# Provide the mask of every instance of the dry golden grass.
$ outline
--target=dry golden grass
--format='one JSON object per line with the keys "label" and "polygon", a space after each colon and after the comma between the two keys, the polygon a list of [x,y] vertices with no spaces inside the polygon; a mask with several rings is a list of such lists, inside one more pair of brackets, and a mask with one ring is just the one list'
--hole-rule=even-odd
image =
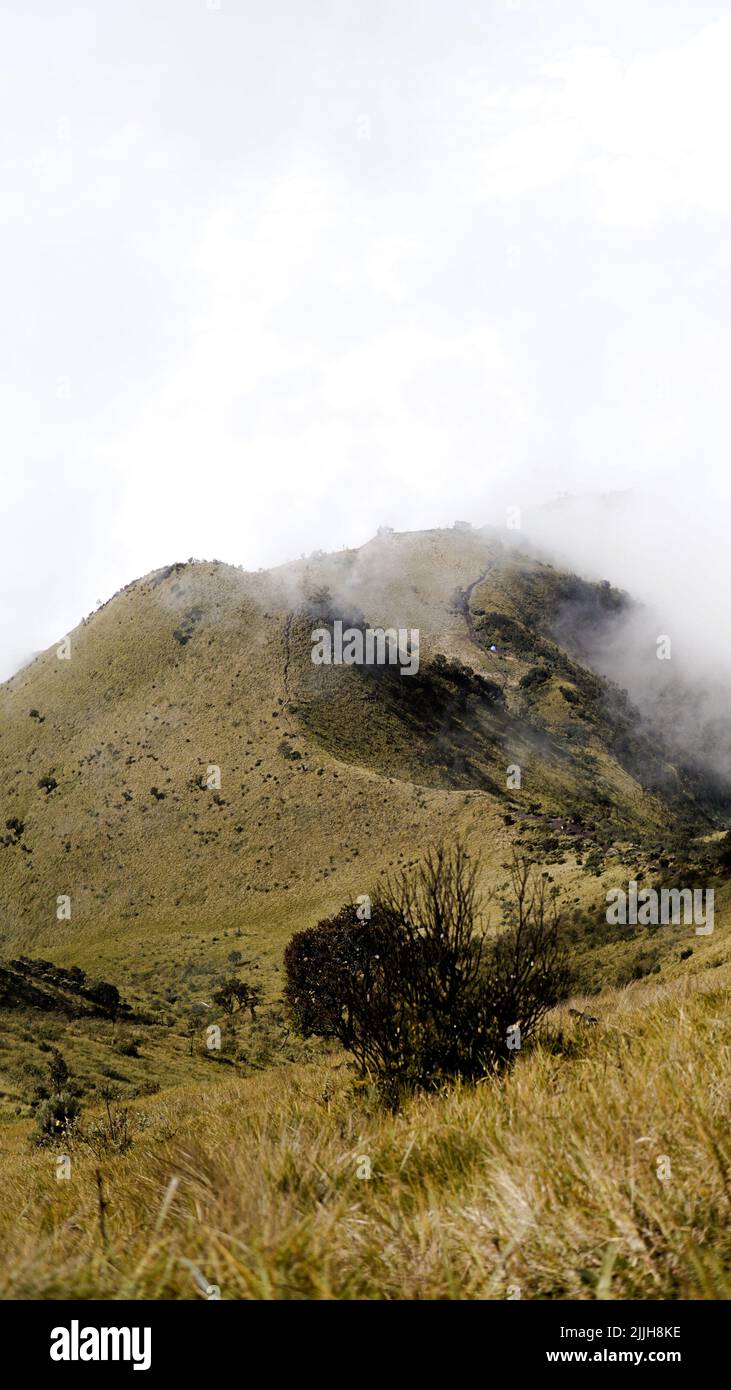
{"label": "dry golden grass", "polygon": [[[336,1063],[271,1071],[259,1078],[180,1090],[134,1107],[148,1122],[127,1154],[101,1157],[74,1150],[71,1181],[57,1181],[51,1152],[27,1150],[21,1129],[3,1129],[0,1297],[201,1298],[191,1264],[228,1299],[505,1299],[518,1288],[524,1299],[709,1299],[729,1296],[731,1157],[728,1126],[731,1037],[727,992],[730,964],[688,979],[609,993],[591,1008],[602,1016],[596,1029],[577,1025],[562,1013],[553,1020],[572,1041],[569,1056],[543,1048],[520,1057],[507,1080],[413,1100],[394,1118],[353,1092],[352,1073]],[[108,1241],[101,1240],[95,1170],[102,1171]],[[670,1161],[670,1177],[660,1181],[656,1168],[662,1155]]]}

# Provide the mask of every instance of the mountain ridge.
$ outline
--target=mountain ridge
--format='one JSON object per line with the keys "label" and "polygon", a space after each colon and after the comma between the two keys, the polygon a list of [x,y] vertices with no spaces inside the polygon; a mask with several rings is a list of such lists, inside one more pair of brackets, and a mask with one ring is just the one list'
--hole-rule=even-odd
{"label": "mountain ridge", "polygon": [[[42,953],[63,964],[92,961],[113,979],[163,971],[171,953],[220,952],[225,933],[243,930],[255,941],[266,977],[274,984],[283,946],[293,931],[368,891],[378,873],[413,864],[431,842],[461,835],[484,861],[492,888],[515,844],[546,854],[556,882],[585,911],[597,899],[601,883],[588,882],[584,858],[628,842],[628,869],[637,868],[671,821],[696,834],[713,827],[713,814],[656,745],[635,730],[631,702],[551,637],[555,617],[572,598],[585,623],[616,614],[628,600],[617,591],[569,576],[493,531],[452,530],[384,534],[360,547],[251,574],[215,561],[175,562],[129,584],[70,633],[70,659],[58,659],[55,645],[6,682],[0,691],[1,893],[4,950]],[[419,628],[422,666],[415,677],[399,677],[392,668],[315,667],[310,659],[312,629],[338,612],[375,626]],[[562,820],[580,828],[546,850]],[[56,917],[58,897],[71,897],[71,920]],[[508,767],[521,768],[521,787],[508,786]]]}

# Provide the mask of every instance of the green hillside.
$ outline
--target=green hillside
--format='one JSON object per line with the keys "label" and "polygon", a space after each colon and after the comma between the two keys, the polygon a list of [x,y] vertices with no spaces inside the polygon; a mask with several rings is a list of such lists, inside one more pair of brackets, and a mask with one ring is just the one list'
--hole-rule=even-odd
{"label": "green hillside", "polygon": [[[483,865],[483,890],[498,900],[513,846],[540,860],[570,907],[573,948],[587,984],[614,983],[662,963],[683,931],[645,941],[641,932],[610,933],[603,920],[605,890],[634,876],[648,884],[680,864],[698,867],[716,815],[640,725],[626,694],[593,673],[581,658],[585,643],[621,619],[627,596],[562,573],[490,532],[455,530],[380,536],[364,547],[252,574],[215,562],[178,563],[129,585],[68,635],[69,660],[52,647],[5,684],[0,695],[0,916],[4,954],[37,956],[110,979],[161,1023],[181,1022],[188,1006],[208,1004],[233,950],[250,965],[272,1005],[280,995],[282,950],[293,932],[370,890],[383,872],[415,864],[430,844],[462,834]],[[403,677],[396,667],[317,666],[311,661],[312,630],[339,615],[346,623],[420,630],[420,671]],[[723,929],[724,879],[720,879],[716,927]]]}

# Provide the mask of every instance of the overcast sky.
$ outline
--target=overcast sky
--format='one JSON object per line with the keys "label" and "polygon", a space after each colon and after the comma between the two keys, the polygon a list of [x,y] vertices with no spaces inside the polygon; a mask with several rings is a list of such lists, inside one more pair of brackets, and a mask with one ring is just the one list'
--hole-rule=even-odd
{"label": "overcast sky", "polygon": [[532,507],[561,494],[627,493],[623,522],[601,523],[582,545],[616,581],[661,593],[686,587],[691,607],[708,599],[707,630],[723,647],[728,594],[731,194],[731,6],[698,0],[172,0],[0,0],[0,418],[3,430],[0,677],[71,628],[102,598],[151,568],[194,555],[258,568],[317,549],[361,544],[383,522],[399,528],[502,520],[506,502]]}

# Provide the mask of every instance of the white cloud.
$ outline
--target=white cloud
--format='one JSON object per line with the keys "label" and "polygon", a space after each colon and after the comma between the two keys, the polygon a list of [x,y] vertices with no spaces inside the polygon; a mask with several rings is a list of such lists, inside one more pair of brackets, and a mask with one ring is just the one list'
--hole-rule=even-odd
{"label": "white cloud", "polygon": [[731,61],[731,21],[730,17],[708,27],[680,47],[642,55],[627,63],[606,49],[576,48],[543,67],[540,81],[491,95],[483,113],[486,148],[476,156],[483,198],[509,199],[575,181],[582,187],[591,210],[604,220],[642,229],[663,216],[684,217],[697,211],[727,215],[731,210],[731,186],[724,174],[727,157],[727,134],[731,121],[731,87],[727,78]]}
{"label": "white cloud", "polygon": [[18,655],[48,644],[121,584],[172,559],[208,554],[253,568],[319,547],[361,543],[382,520],[401,527],[439,524],[459,516],[485,521],[496,498],[537,503],[559,490],[649,486],[674,490],[681,515],[699,516],[697,497],[725,499],[731,330],[725,226],[731,191],[724,173],[730,112],[731,19],[704,25],[711,1],[669,2],[651,24],[632,0],[591,11],[573,0],[516,9],[427,0],[418,7],[284,3],[182,7],[170,0],[108,7],[41,1],[0,21],[13,59],[0,92],[0,120],[6,137],[0,253],[0,394],[5,434],[0,660],[8,672]]}

